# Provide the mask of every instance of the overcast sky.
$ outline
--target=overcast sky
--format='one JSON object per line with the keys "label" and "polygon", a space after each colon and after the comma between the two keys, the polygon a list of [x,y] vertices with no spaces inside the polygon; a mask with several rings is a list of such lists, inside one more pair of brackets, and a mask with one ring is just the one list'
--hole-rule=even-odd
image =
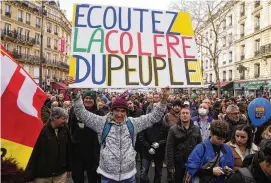
{"label": "overcast sky", "polygon": [[60,4],[60,8],[66,10],[66,14],[69,21],[70,20],[71,22],[72,18],[73,4],[76,3],[96,4],[99,5],[108,5],[119,6],[134,7],[150,9],[164,10],[168,10],[171,0],[59,0]]}

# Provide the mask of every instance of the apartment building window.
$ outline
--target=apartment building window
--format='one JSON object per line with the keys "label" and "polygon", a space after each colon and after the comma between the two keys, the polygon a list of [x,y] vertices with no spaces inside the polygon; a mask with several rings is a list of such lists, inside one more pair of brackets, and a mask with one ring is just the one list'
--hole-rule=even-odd
{"label": "apartment building window", "polygon": [[64,59],[63,58],[65,57],[61,56],[60,59],[61,62],[64,62]]}
{"label": "apartment building window", "polygon": [[28,58],[30,51],[30,49],[29,48],[25,48],[25,52],[24,53],[26,57],[27,58]]}
{"label": "apartment building window", "polygon": [[11,13],[11,6],[7,4],[5,4],[5,13]]}
{"label": "apartment building window", "polygon": [[258,40],[255,40],[255,56],[259,56],[260,54],[260,39],[256,39]]}
{"label": "apartment building window", "polygon": [[54,42],[54,49],[57,50],[58,44],[58,40],[55,39]]}
{"label": "apartment building window", "polygon": [[56,10],[55,12],[54,10],[54,20],[57,20],[58,15]]}
{"label": "apartment building window", "polygon": [[226,54],[225,54],[222,56],[223,60],[223,65],[227,64],[226,63]]}
{"label": "apartment building window", "polygon": [[51,59],[51,54],[49,53],[46,54],[46,59],[49,60]]}
{"label": "apartment building window", "polygon": [[228,22],[229,20],[228,25],[231,26],[232,26],[232,16],[231,14],[228,18]]}
{"label": "apartment building window", "polygon": [[209,68],[212,68],[213,66],[212,67],[213,59],[211,59],[209,64]]}
{"label": "apartment building window", "polygon": [[18,10],[18,20],[19,22],[23,22],[23,11],[22,10]]}
{"label": "apartment building window", "polygon": [[21,55],[22,53],[22,47],[21,46],[17,46],[16,49],[18,55]]}
{"label": "apartment building window", "polygon": [[241,60],[244,60],[245,58],[245,45],[241,45]]}
{"label": "apartment building window", "polygon": [[210,74],[209,78],[209,82],[212,83],[213,79],[212,78],[212,74]]}
{"label": "apartment building window", "polygon": [[223,20],[222,25],[223,30],[227,29],[226,28],[226,20]]}
{"label": "apartment building window", "polygon": [[223,82],[227,81],[226,80],[226,71],[223,71]]}
{"label": "apartment building window", "polygon": [[229,54],[229,63],[233,62],[232,61],[232,51],[230,51]]}
{"label": "apartment building window", "polygon": [[245,70],[241,70],[243,71],[240,71],[240,79],[245,79]]}
{"label": "apartment building window", "polygon": [[212,38],[212,34],[213,30],[211,28],[210,33],[210,38]]}
{"label": "apartment building window", "polygon": [[54,34],[57,35],[58,35],[58,26],[56,24],[54,27]]}
{"label": "apartment building window", "polygon": [[53,62],[56,62],[56,55],[53,55]]}
{"label": "apartment building window", "polygon": [[232,70],[229,70],[229,81],[232,81]]}
{"label": "apartment building window", "polygon": [[47,37],[47,48],[51,48],[51,38],[49,37]]}
{"label": "apartment building window", "polygon": [[222,46],[225,47],[226,45],[226,37],[223,37],[222,40]]}
{"label": "apartment building window", "polygon": [[240,15],[241,17],[245,15],[245,3],[242,3],[240,9]]}
{"label": "apartment building window", "polygon": [[40,42],[40,34],[36,33],[35,36],[35,40],[38,45]]}
{"label": "apartment building window", "polygon": [[230,33],[228,37],[228,40],[229,46],[232,45],[232,33]]}
{"label": "apartment building window", "polygon": [[22,37],[23,29],[19,27],[18,28],[17,30],[17,34],[18,38],[17,36],[18,39],[22,39]]}
{"label": "apartment building window", "polygon": [[241,38],[244,37],[245,33],[245,23],[244,23],[240,25],[241,27],[240,33],[241,32],[240,34]]}
{"label": "apartment building window", "polygon": [[28,13],[26,13],[26,24],[30,25],[31,17],[32,16]]}
{"label": "apartment building window", "polygon": [[36,28],[40,28],[41,23],[41,19],[38,17],[36,17]]}
{"label": "apartment building window", "polygon": [[30,35],[30,31],[29,30],[25,30],[25,40],[28,41],[29,41]]}
{"label": "apartment building window", "polygon": [[51,29],[52,25],[49,21],[47,24],[47,32],[51,33]]}
{"label": "apartment building window", "polygon": [[256,8],[260,6],[260,1],[258,0],[256,1],[255,2],[254,7]]}
{"label": "apartment building window", "polygon": [[206,60],[205,68],[208,69],[208,60]]}
{"label": "apartment building window", "polygon": [[255,64],[254,65],[254,77],[256,78],[260,76],[260,65],[261,64],[257,63]]}
{"label": "apartment building window", "polygon": [[35,50],[34,55],[35,56],[37,56],[35,57],[39,56],[39,50]]}
{"label": "apartment building window", "polygon": [[5,23],[5,32],[8,33],[10,32],[11,28],[11,24]]}
{"label": "apartment building window", "polygon": [[4,45],[5,49],[9,52],[10,50],[9,44],[10,45],[9,43],[5,43]]}
{"label": "apartment building window", "polygon": [[260,30],[260,15],[256,15],[258,16],[255,16],[254,20],[255,24],[254,22],[255,28],[254,26],[254,31],[256,31]]}

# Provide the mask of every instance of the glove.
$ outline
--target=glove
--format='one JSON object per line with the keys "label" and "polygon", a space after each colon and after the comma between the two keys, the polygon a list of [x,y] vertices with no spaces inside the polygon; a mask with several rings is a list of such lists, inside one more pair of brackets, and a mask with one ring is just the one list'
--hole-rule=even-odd
{"label": "glove", "polygon": [[149,153],[152,155],[156,154],[155,153],[155,151],[152,147],[150,150],[149,148]]}
{"label": "glove", "polygon": [[159,148],[159,143],[155,142],[153,144],[152,142],[152,147],[155,149]]}

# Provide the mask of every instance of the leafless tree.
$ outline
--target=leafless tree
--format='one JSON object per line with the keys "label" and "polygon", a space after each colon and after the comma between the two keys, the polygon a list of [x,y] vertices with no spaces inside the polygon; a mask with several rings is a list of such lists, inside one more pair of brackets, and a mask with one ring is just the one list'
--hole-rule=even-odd
{"label": "leafless tree", "polygon": [[[172,10],[181,11],[185,11],[190,13],[194,30],[197,45],[201,54],[202,58],[207,58],[211,61],[214,68],[216,78],[216,82],[218,87],[217,94],[220,98],[220,80],[218,63],[218,59],[221,54],[224,50],[228,50],[232,45],[234,41],[235,35],[230,34],[228,35],[226,30],[226,19],[230,14],[232,9],[237,2],[238,1],[209,1],[195,0],[193,1],[183,1],[171,3],[170,8]],[[205,32],[209,29],[208,34]]]}

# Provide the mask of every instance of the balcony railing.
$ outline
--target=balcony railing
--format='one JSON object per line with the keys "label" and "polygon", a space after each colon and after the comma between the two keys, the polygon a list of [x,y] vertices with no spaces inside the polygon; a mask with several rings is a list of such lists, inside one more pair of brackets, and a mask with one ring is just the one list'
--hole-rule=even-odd
{"label": "balcony railing", "polygon": [[241,60],[244,60],[245,59],[245,55],[241,55]]}
{"label": "balcony railing", "polygon": [[240,75],[240,79],[243,80],[245,79],[245,75]]}
{"label": "balcony railing", "polygon": [[2,29],[1,32],[1,36],[2,40],[5,36],[9,39],[13,41],[19,41],[19,42],[33,46],[35,43],[35,38],[34,38],[27,36],[24,35],[17,32],[18,31],[13,31]]}
{"label": "balcony railing", "polygon": [[58,32],[54,32],[55,35],[58,35]]}
{"label": "balcony railing", "polygon": [[19,23],[20,22],[23,22],[23,18],[18,18]]}
{"label": "balcony railing", "polygon": [[30,21],[26,21],[26,24],[30,25]]}
{"label": "balcony railing", "polygon": [[49,66],[57,67],[62,68],[68,70],[69,69],[69,65],[63,62],[49,59],[45,59],[45,64]]}
{"label": "balcony railing", "polygon": [[255,57],[260,56],[260,50],[256,50],[254,53],[254,55]]}
{"label": "balcony railing", "polygon": [[47,28],[47,32],[50,33],[51,33],[51,29]]}
{"label": "balcony railing", "polygon": [[11,12],[5,12],[5,16],[9,17],[10,19],[11,17]]}
{"label": "balcony railing", "polygon": [[271,55],[271,43],[261,46],[260,50],[260,54],[264,56],[265,55]]}
{"label": "balcony railing", "polygon": [[57,50],[57,46],[54,46],[54,50]]}
{"label": "balcony railing", "polygon": [[256,8],[260,6],[260,1],[256,1],[254,5],[254,8]]}

